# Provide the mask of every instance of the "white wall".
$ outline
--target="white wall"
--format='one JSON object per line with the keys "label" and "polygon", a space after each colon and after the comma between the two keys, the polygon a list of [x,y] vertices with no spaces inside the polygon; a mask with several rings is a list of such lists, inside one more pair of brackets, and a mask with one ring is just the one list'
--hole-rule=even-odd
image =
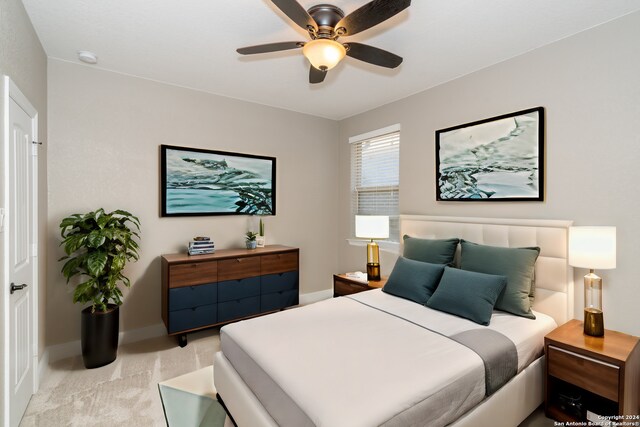
{"label": "white wall", "polygon": [[338,178],[334,171],[338,155],[336,144],[338,125],[333,121],[199,92],[56,60],[49,60],[49,231],[47,245],[51,255],[48,265],[47,345],[53,345],[78,339],[81,305],[74,306],[60,271],[61,264],[56,261],[61,254],[58,224],[64,216],[103,207],[107,210],[125,209],[139,216],[142,224],[141,259],[125,270],[133,284],[121,309],[121,330],[130,330],[156,324],[161,321],[160,254],[185,251],[187,241],[195,235],[210,235],[218,248],[242,247],[249,220],[247,216],[161,218],[159,214],[160,163],[159,145],[164,144],[273,156],[277,157],[277,215],[266,219],[266,242],[300,247],[301,293],[308,293],[330,288],[337,259],[335,234],[336,220]]}
{"label": "white wall", "polygon": [[[364,269],[364,248],[349,247],[344,240],[350,231],[349,158],[348,137],[396,123],[401,123],[400,211],[405,214],[562,219],[574,220],[576,225],[613,225],[618,227],[618,269],[598,272],[604,279],[605,327],[640,336],[640,282],[637,277],[637,265],[640,258],[640,224],[637,218],[640,206],[638,162],[640,158],[640,13],[636,13],[404,99],[342,121],[340,125],[340,270]],[[546,110],[546,193],[544,202],[491,203],[435,202],[435,130],[536,106],[543,106]],[[576,268],[576,317],[582,319],[582,277],[588,271]],[[383,274],[393,268],[394,256],[383,255]]]}

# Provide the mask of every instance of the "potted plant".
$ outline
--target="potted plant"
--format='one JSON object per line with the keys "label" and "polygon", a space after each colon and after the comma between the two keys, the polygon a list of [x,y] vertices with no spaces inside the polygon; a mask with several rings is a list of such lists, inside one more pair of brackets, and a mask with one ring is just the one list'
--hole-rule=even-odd
{"label": "potted plant", "polygon": [[66,254],[58,261],[65,261],[61,271],[69,284],[71,278],[78,276],[73,295],[73,303],[92,303],[81,311],[81,339],[83,360],[86,368],[95,368],[106,365],[114,361],[117,355],[119,324],[119,307],[122,303],[122,292],[120,285],[130,286],[130,281],[122,272],[128,261],[138,259],[138,244],[134,238],[139,238],[140,223],[137,217],[126,211],[118,210],[108,213],[101,209],[84,214],[74,214],[63,219],[60,225],[63,246]]}
{"label": "potted plant", "polygon": [[258,234],[252,231],[247,231],[245,235],[246,241],[246,245],[247,249],[256,249],[257,245],[256,238]]}

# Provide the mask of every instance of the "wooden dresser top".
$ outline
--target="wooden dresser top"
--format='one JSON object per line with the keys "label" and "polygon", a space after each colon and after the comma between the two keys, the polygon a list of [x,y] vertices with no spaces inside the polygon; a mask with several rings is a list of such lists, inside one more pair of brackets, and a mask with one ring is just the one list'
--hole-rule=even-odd
{"label": "wooden dresser top", "polygon": [[186,253],[168,254],[162,256],[163,260],[171,264],[182,263],[188,263],[196,261],[212,261],[230,258],[238,258],[255,256],[276,254],[286,252],[298,251],[298,248],[281,245],[268,245],[262,248],[250,249],[244,249],[240,248],[236,249],[221,249],[212,254],[196,255],[191,256]]}

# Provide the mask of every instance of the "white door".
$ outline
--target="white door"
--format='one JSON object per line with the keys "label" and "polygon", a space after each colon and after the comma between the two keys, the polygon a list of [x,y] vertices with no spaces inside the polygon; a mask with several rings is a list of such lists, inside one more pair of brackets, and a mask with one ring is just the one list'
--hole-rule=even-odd
{"label": "white door", "polygon": [[34,143],[36,128],[36,112],[18,90],[14,86],[9,88],[8,111],[8,150],[6,150],[8,167],[7,220],[8,249],[5,260],[8,273],[9,285],[5,291],[8,298],[8,333],[8,355],[8,374],[4,378],[8,382],[9,426],[18,426],[36,386],[36,367],[37,359],[35,329],[35,300],[37,292],[37,248],[36,244],[37,234],[36,196],[37,186],[37,151]]}

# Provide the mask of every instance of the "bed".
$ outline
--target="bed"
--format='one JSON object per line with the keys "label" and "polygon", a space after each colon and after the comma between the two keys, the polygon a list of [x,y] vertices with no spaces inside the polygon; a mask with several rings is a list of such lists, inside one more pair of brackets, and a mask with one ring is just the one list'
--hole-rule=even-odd
{"label": "bed", "polygon": [[[378,290],[330,300],[225,327],[221,331],[221,351],[215,355],[215,384],[219,395],[238,426],[368,426],[453,425],[457,426],[488,425],[516,426],[542,402],[543,374],[542,339],[550,330],[573,316],[572,270],[567,266],[567,235],[570,221],[478,219],[403,215],[401,219],[401,234],[434,239],[459,238],[480,244],[515,248],[536,246],[541,249],[535,265],[536,296],[534,306],[535,320],[518,317],[497,310],[493,312],[489,326],[484,327],[465,319],[425,307]],[[488,348],[497,348],[490,339],[505,337],[509,345],[514,342],[514,376],[490,389],[488,379],[499,378],[480,351],[460,339],[470,334],[488,334],[486,339],[472,339]],[[443,365],[433,370],[434,362]]]}

